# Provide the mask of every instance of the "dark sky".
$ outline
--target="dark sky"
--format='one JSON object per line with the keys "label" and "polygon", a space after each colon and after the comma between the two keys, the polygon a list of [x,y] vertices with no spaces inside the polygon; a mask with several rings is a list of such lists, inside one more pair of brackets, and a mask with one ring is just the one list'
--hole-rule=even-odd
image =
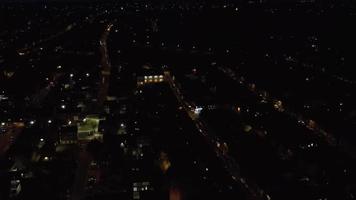
{"label": "dark sky", "polygon": [[[49,2],[62,1],[69,2],[86,1],[90,2],[95,1],[114,1],[112,0],[0,0],[0,2]],[[148,2],[192,2],[195,0],[139,0],[137,1]],[[259,1],[257,0],[201,0],[199,1],[214,2],[222,2],[220,3],[227,2],[242,2],[255,1]],[[296,2],[301,0],[265,0],[263,1],[274,2]],[[127,1],[129,2],[133,0],[115,0],[118,1],[123,1],[123,2]],[[343,0],[339,0],[341,1]]]}
{"label": "dark sky", "polygon": [[[216,3],[232,2],[235,3],[245,3],[249,1],[260,1],[258,0],[0,0],[0,3],[9,3],[14,2],[12,3],[21,2],[25,3],[40,2],[44,3],[49,2],[69,2],[67,3],[74,2],[108,2],[112,1],[119,2],[151,2],[155,3],[170,2],[185,2],[192,3],[197,1],[211,3],[211,2]],[[336,5],[341,4],[344,2],[347,4],[351,3],[353,6],[356,2],[356,0],[313,0],[319,4],[327,4],[331,3]],[[280,4],[278,3],[290,3],[304,1],[302,0],[263,0],[264,2]]]}

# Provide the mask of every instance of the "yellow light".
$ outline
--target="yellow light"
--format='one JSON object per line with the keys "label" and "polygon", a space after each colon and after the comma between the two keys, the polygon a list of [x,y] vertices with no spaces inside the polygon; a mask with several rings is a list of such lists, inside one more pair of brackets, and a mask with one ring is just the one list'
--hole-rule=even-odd
{"label": "yellow light", "polygon": [[161,170],[162,170],[163,173],[166,173],[169,168],[170,168],[171,164],[168,158],[168,156],[165,152],[161,152],[160,155],[160,159],[159,157],[160,162],[160,166],[159,164]]}
{"label": "yellow light", "polygon": [[241,108],[239,107],[237,107],[236,110],[237,112],[241,112]]}

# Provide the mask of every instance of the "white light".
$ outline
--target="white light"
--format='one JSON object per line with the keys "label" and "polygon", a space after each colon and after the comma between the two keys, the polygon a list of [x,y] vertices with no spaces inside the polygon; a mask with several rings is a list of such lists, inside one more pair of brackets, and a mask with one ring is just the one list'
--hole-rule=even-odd
{"label": "white light", "polygon": [[62,67],[63,66],[59,65],[58,64],[57,69],[61,69]]}
{"label": "white light", "polygon": [[88,73],[86,73],[86,77],[89,77],[91,75]]}
{"label": "white light", "polygon": [[200,114],[203,108],[199,107],[197,107],[196,109],[195,107],[194,113],[198,115]]}
{"label": "white light", "polygon": [[70,125],[72,122],[73,121],[68,121],[68,125]]}
{"label": "white light", "polygon": [[1,126],[5,126],[5,122],[3,122],[2,121]]}
{"label": "white light", "polygon": [[30,121],[30,124],[33,125],[35,123],[32,119],[32,121]]}
{"label": "white light", "polygon": [[71,78],[75,75],[71,73],[70,76]]}
{"label": "white light", "polygon": [[40,141],[43,142],[45,140],[42,138],[40,138]]}
{"label": "white light", "polygon": [[48,123],[52,123],[52,120],[48,120]]}
{"label": "white light", "polygon": [[49,159],[49,157],[45,156],[44,159],[46,161],[50,160]]}
{"label": "white light", "polygon": [[61,104],[61,108],[64,109],[67,107],[63,104],[62,106]]}
{"label": "white light", "polygon": [[208,171],[208,168],[204,169],[207,171]]}

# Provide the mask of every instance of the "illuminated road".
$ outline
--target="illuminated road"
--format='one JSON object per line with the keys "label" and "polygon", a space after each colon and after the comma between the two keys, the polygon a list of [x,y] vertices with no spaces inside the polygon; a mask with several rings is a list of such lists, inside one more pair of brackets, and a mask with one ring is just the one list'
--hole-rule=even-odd
{"label": "illuminated road", "polygon": [[181,106],[192,120],[201,135],[209,145],[215,152],[218,158],[222,161],[225,168],[228,172],[233,180],[239,184],[243,188],[248,192],[250,199],[262,200],[263,199],[269,199],[270,197],[256,185],[249,182],[244,178],[240,176],[239,168],[238,165],[232,157],[228,155],[226,149],[225,149],[222,141],[211,133],[204,124],[194,112],[195,104],[186,102],[180,91],[179,84],[173,79],[169,71],[165,71],[164,73],[166,81],[168,81],[169,85],[175,96]]}
{"label": "illuminated road", "polygon": [[69,24],[63,29],[43,39],[41,39],[38,41],[33,41],[32,44],[34,44],[30,47],[25,47],[17,50],[18,54],[21,56],[27,55],[40,51],[42,51],[42,49],[46,44],[47,43],[56,39],[73,30],[76,28],[84,26],[87,23],[85,22],[91,23],[95,20],[94,19],[105,13],[99,13],[94,17],[89,17],[84,19],[80,19]]}
{"label": "illuminated road", "polygon": [[111,64],[109,61],[107,46],[107,39],[113,26],[113,24],[108,24],[105,29],[104,33],[103,33],[99,42],[100,42],[101,63],[101,69],[102,67],[101,74],[101,80],[98,93],[98,105],[102,106],[107,96],[109,86],[111,69]]}
{"label": "illuminated road", "polygon": [[73,23],[68,25],[65,29],[58,32],[52,35],[51,35],[44,39],[42,39],[36,42],[33,42],[34,45],[31,47],[24,48],[20,49],[17,51],[20,56],[26,55],[42,50],[41,44],[42,46],[46,43],[55,39],[63,35],[71,30],[78,25],[76,24],[78,23],[74,22]]}
{"label": "illuminated road", "polygon": [[50,92],[52,88],[56,87],[59,79],[61,77],[65,74],[61,73],[54,73],[54,74],[48,84],[37,92],[36,94],[32,96],[32,103],[36,105],[41,105],[44,100],[48,95]]}
{"label": "illuminated road", "polygon": [[[290,117],[295,120],[306,128],[312,131],[313,133],[321,138],[331,146],[335,146],[336,144],[336,140],[334,136],[321,128],[320,127],[314,120],[308,119],[307,119],[301,115],[293,112],[284,105],[283,104],[283,109],[276,109],[280,112],[282,112]],[[220,67],[218,67],[218,69],[231,79],[238,82],[246,87],[249,91],[253,93],[257,96],[263,96],[265,101],[274,106],[274,102],[280,101],[279,100],[269,95],[265,95],[267,92],[261,90],[253,89],[247,85],[249,85],[249,84],[242,81],[242,77],[240,77],[234,73],[231,69],[227,69]]]}
{"label": "illuminated road", "polygon": [[[100,41],[100,50],[102,57],[101,61],[102,69],[101,73],[102,79],[100,87],[98,92],[99,106],[105,101],[109,85],[109,79],[110,75],[111,65],[109,61],[107,46],[107,40],[113,24],[108,24],[105,28],[104,32],[101,37],[99,43]],[[78,168],[77,168],[73,186],[72,196],[72,200],[79,200],[83,198],[85,192],[85,188],[87,184],[89,166],[92,160],[91,156],[85,151],[85,147],[80,151],[78,158]]]}
{"label": "illuminated road", "polygon": [[16,122],[9,125],[8,130],[6,133],[0,135],[0,156],[2,156],[8,151],[11,146],[15,141],[22,131],[24,127],[24,123],[16,123]]}

